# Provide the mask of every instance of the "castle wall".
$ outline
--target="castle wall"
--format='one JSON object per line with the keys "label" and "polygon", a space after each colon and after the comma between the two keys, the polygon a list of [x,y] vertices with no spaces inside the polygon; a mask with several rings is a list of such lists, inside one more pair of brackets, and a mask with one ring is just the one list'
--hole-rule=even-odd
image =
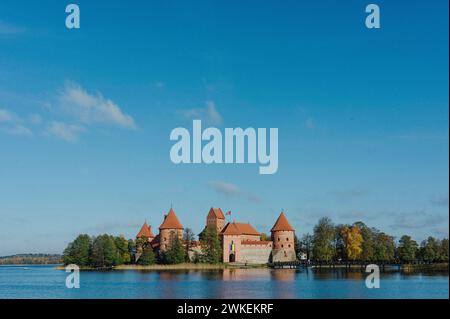
{"label": "castle wall", "polygon": [[263,244],[261,245],[242,245],[238,260],[237,261],[239,262],[253,264],[264,264],[269,262],[271,257],[272,249],[272,244]]}

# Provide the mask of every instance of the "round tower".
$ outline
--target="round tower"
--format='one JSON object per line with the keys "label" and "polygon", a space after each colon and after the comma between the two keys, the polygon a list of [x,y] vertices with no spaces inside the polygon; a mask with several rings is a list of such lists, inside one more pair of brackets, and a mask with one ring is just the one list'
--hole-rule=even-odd
{"label": "round tower", "polygon": [[272,260],[273,262],[294,261],[297,259],[295,251],[295,231],[288,221],[283,211],[281,213],[271,231],[271,235],[273,243]]}
{"label": "round tower", "polygon": [[183,227],[172,208],[171,208],[167,215],[164,216],[164,222],[160,225],[159,229],[159,233],[160,251],[166,251],[170,247],[172,238],[176,235],[181,241],[183,234]]}

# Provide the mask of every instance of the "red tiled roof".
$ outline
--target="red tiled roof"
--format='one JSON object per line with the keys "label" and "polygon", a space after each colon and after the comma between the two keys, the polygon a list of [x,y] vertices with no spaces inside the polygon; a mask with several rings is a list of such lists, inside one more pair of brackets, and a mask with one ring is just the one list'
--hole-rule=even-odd
{"label": "red tiled roof", "polygon": [[272,227],[271,232],[278,231],[295,231],[289,223],[283,212],[282,211],[276,222],[274,226]]}
{"label": "red tiled roof", "polygon": [[271,241],[242,241],[241,244],[244,245],[265,245],[270,244],[273,242]]}
{"label": "red tiled roof", "polygon": [[167,215],[165,217],[163,222],[160,226],[159,229],[183,229],[183,227],[179,221],[175,213],[172,208],[171,208]]}
{"label": "red tiled roof", "polygon": [[224,228],[221,233],[225,235],[260,235],[260,233],[255,230],[250,224],[240,223],[232,222],[234,223],[228,223]]}
{"label": "red tiled roof", "polygon": [[145,237],[149,238],[153,238],[154,236],[151,230],[151,226],[150,226],[145,222],[138,233],[136,237],[139,238]]}
{"label": "red tiled roof", "polygon": [[219,219],[225,219],[225,217],[221,209],[219,208],[211,208],[208,214],[209,217],[212,214],[214,214],[215,217]]}

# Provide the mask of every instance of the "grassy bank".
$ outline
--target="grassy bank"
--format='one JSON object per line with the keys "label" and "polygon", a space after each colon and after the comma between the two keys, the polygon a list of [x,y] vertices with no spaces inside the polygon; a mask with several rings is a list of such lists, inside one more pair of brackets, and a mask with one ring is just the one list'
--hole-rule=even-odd
{"label": "grassy bank", "polygon": [[449,272],[449,263],[437,263],[433,264],[406,264],[401,267],[402,271],[407,272],[416,272],[420,271],[431,272]]}

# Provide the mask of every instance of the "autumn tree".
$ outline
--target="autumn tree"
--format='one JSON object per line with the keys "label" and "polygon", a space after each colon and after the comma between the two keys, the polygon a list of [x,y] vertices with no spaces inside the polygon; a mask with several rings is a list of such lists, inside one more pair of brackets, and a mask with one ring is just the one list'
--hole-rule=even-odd
{"label": "autumn tree", "polygon": [[350,227],[346,226],[341,230],[343,239],[344,239],[344,243],[346,258],[350,260],[355,260],[359,258],[362,252],[362,245],[363,239],[360,228],[356,224]]}

